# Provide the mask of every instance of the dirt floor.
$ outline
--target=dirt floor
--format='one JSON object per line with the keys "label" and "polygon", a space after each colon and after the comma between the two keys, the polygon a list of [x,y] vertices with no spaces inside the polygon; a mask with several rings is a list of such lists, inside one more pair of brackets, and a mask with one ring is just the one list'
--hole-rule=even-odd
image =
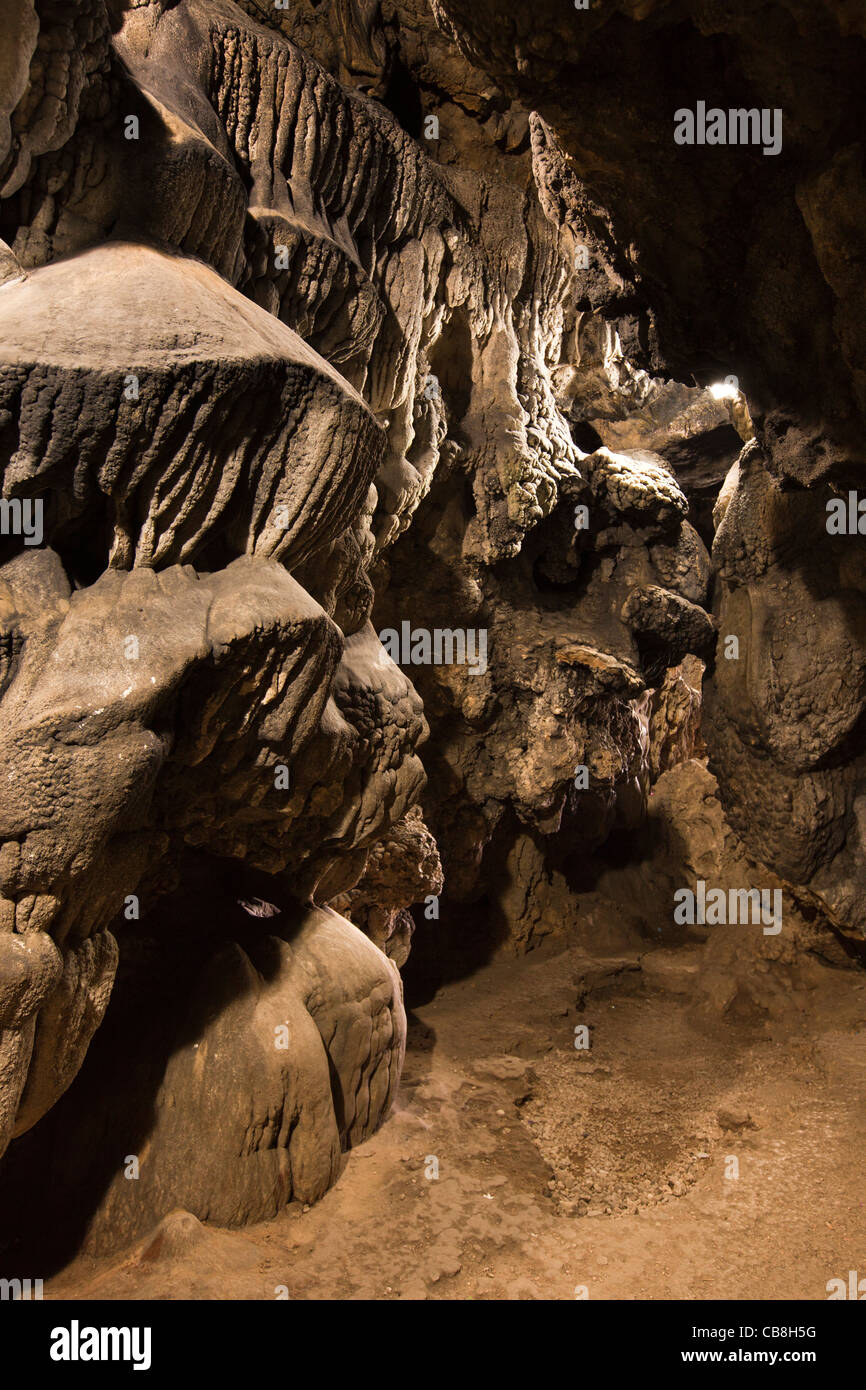
{"label": "dirt floor", "polygon": [[866,1274],[866,1192],[861,1178],[866,1131],[866,975],[817,964],[784,1024],[723,1020],[691,1009],[689,989],[697,948],[592,958],[559,942],[521,959],[496,961],[465,981],[449,985],[413,1014],[399,1104],[377,1137],[350,1154],[338,1185],[313,1210],[294,1204],[275,1220],[239,1232],[206,1228],[188,1213],[176,1213],[123,1256],[107,1261],[79,1259],[46,1287],[46,1297],[193,1299],[730,1299],[827,1299],[827,1280]]}

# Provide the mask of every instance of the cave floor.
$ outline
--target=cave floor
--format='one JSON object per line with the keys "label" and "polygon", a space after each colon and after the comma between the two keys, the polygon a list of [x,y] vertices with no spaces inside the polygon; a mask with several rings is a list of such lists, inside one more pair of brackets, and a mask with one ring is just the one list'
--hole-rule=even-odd
{"label": "cave floor", "polygon": [[[266,1299],[287,1295],[292,1299],[827,1299],[827,1280],[866,1270],[866,1193],[861,1182],[866,1120],[866,978],[815,962],[808,989],[792,999],[790,1015],[773,1021],[700,1015],[691,1006],[688,990],[695,959],[690,948],[640,958],[637,952],[592,959],[560,941],[519,960],[498,960],[464,981],[450,984],[411,1016],[406,1065],[397,1107],[378,1135],[349,1155],[336,1187],[312,1210],[293,1203],[276,1219],[238,1232],[205,1227],[187,1213],[169,1216],[159,1230],[111,1261],[79,1258],[46,1286],[46,1296],[59,1298]],[[590,1048],[575,1048],[581,1025],[589,1029]]]}

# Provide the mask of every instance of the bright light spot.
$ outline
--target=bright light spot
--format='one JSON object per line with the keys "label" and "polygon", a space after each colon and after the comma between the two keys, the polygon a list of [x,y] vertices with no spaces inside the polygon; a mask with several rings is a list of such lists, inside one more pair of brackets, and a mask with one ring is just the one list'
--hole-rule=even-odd
{"label": "bright light spot", "polygon": [[739,394],[739,388],[732,383],[726,382],[720,382],[711,385],[709,389],[713,397],[717,400],[726,399],[733,400],[737,398]]}

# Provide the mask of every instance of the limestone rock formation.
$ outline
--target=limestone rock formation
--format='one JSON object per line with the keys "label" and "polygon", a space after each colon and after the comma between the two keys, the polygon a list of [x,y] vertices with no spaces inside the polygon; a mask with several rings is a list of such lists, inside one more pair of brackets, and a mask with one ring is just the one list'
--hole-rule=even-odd
{"label": "limestone rock formation", "polygon": [[[752,7],[684,0],[680,3],[604,3],[579,12],[549,2],[504,24],[497,5],[435,0],[434,12],[469,62],[475,62],[516,103],[532,106],[543,123],[546,162],[556,167],[560,213],[605,242],[621,277],[651,315],[650,365],[705,384],[731,376],[748,397],[748,421],[740,408],[733,420],[744,439],[756,435],[747,468],[764,478],[760,504],[755,482],[741,481],[750,505],[733,514],[718,539],[721,616],[720,640],[749,625],[738,668],[717,663],[711,694],[710,748],[725,808],[761,858],[801,883],[819,882],[825,912],[860,941],[864,934],[854,902],[860,839],[859,618],[863,542],[855,522],[828,552],[826,502],[855,488],[863,466],[864,409],[862,287],[851,282],[850,267],[862,259],[864,241],[861,82],[866,40],[862,16],[842,0],[772,0],[755,23]],[[714,106],[779,111],[783,132],[780,152],[767,157],[759,144],[694,149],[673,140],[674,115],[700,99]],[[756,688],[778,658],[784,669],[761,695]],[[753,689],[745,709],[733,710],[745,682]],[[840,707],[826,723],[827,703],[840,693]],[[762,589],[760,615],[754,603],[759,571]]]}
{"label": "limestone rock formation", "polygon": [[[79,1082],[44,1121],[38,1145],[12,1144],[0,1206],[6,1231],[23,1222],[68,1225],[70,1210],[83,1225],[73,1233],[94,1252],[109,1251],[143,1234],[177,1205],[224,1227],[271,1217],[289,1200],[313,1202],[323,1195],[339,1175],[341,1151],[361,1142],[391,1105],[400,1075],[405,1036],[402,990],[396,968],[361,931],[329,909],[272,906],[258,919],[253,902],[227,910],[204,931],[189,922],[190,898],[177,895],[163,901],[156,936],[140,935],[120,970],[111,1013],[95,1041]],[[220,912],[220,899],[204,890],[200,900],[212,914]],[[70,1159],[57,1170],[56,1154],[61,1147]],[[81,1201],[92,1200],[95,1214],[89,1221]],[[22,1190],[35,1205],[21,1211]]]}
{"label": "limestone rock formation", "polygon": [[[735,930],[709,942],[699,992],[712,1008],[731,1009],[757,971],[790,969],[817,941],[862,948],[866,660],[862,535],[829,531],[827,504],[857,488],[866,420],[861,265],[866,202],[857,121],[866,29],[844,0],[772,0],[760,25],[738,4],[613,0],[584,11],[543,0],[532,11],[478,0],[302,0],[284,10],[253,0],[6,0],[0,56],[0,1147],[0,1205],[15,1241],[49,1188],[58,1151],[69,1161],[51,1199],[61,1240],[104,1251],[139,1237],[180,1205],[199,1219],[237,1225],[322,1196],[340,1173],[340,1156],[384,1122],[398,1085],[406,1031],[399,968],[434,980],[502,948],[521,953],[556,931],[593,932],[582,905],[589,877],[641,904],[650,931],[684,878],[781,885],[791,904],[790,934],[761,948]],[[711,161],[672,140],[673,111],[713,91],[721,102],[785,109],[782,153],[715,148]],[[625,837],[648,851],[618,878],[598,855]]]}

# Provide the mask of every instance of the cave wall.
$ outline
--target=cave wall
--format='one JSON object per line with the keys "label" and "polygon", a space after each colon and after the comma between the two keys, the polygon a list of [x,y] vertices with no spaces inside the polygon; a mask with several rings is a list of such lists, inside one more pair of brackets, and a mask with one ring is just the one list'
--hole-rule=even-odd
{"label": "cave wall", "polygon": [[[741,860],[770,868],[810,912],[852,939],[863,937],[857,807],[862,803],[862,552],[858,538],[827,536],[824,501],[856,474],[863,408],[855,276],[862,157],[844,139],[859,111],[857,19],[842,6],[824,6],[810,39],[824,56],[810,83],[799,7],[768,6],[765,26],[746,25],[741,7],[646,3],[520,14],[473,3],[298,4],[12,0],[0,85],[0,464],[3,469],[0,862],[0,1202],[19,1220],[65,1146],[78,1155],[54,1187],[59,1211],[72,1190],[89,1194],[73,1236],[100,1250],[134,1237],[177,1204],[231,1226],[322,1195],[339,1173],[340,1154],[378,1127],[393,1100],[406,1036],[400,975],[414,938],[418,952],[447,948],[465,963],[495,947],[521,951],[580,918],[573,874],[613,833],[642,825],[652,783],[697,752],[701,670],[710,764]],[[786,146],[772,168],[752,151],[681,151],[672,143],[668,108],[715,89],[785,107]],[[475,660],[411,660],[406,629],[473,635]],[[184,1143],[216,1111],[207,1160],[191,1170]],[[731,372],[744,389],[720,398],[705,387]],[[147,1145],[139,1184],[124,1181],[123,1164]],[[783,35],[792,70],[771,58]],[[38,501],[39,535],[22,527]]]}
{"label": "cave wall", "polygon": [[[850,938],[862,941],[863,672],[863,539],[858,516],[839,533],[828,526],[831,506],[848,500],[862,479],[864,424],[863,258],[866,199],[863,134],[866,21],[861,7],[843,0],[781,0],[763,5],[621,0],[576,9],[550,4],[503,18],[499,6],[435,0],[434,11],[459,48],[512,96],[543,115],[567,153],[576,207],[587,199],[604,210],[603,226],[628,262],[638,293],[653,306],[653,368],[704,384],[733,375],[746,395],[755,436],[726,489],[732,500],[713,545],[719,658],[707,689],[706,736],[725,809],[755,858],[821,898],[821,907]],[[767,155],[760,145],[678,145],[673,138],[677,111],[708,106],[779,111],[783,136],[778,153]],[[724,659],[726,637],[738,637],[739,660]]]}

